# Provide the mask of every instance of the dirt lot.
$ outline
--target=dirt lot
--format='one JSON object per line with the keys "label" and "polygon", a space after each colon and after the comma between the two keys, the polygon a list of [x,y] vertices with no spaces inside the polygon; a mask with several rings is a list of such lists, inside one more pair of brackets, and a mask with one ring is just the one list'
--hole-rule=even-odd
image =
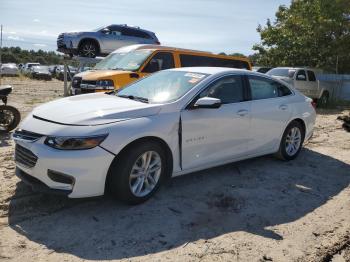
{"label": "dirt lot", "polygon": [[[140,206],[126,206],[108,197],[73,200],[55,196],[34,193],[14,176],[13,143],[9,135],[0,136],[0,261],[48,261],[116,260],[120,259],[136,261],[343,261],[350,261],[350,134],[341,127],[341,122],[336,119],[339,115],[349,114],[349,110],[319,110],[314,137],[306,146],[297,160],[289,162],[283,162],[267,156],[223,166],[174,179],[160,190],[153,199]],[[63,83],[56,80],[48,82],[6,77],[5,82],[16,87],[8,102],[20,109],[24,117],[36,105],[63,96]]]}

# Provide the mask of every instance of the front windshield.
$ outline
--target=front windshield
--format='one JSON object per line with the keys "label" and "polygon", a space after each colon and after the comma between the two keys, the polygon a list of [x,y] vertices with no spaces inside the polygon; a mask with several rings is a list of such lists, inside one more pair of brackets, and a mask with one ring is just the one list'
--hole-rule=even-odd
{"label": "front windshield", "polygon": [[174,101],[181,97],[196,85],[203,80],[208,76],[208,74],[198,73],[194,73],[186,71],[175,71],[171,70],[169,71],[161,71],[151,75],[148,77],[134,83],[120,90],[117,94],[117,96],[125,97],[133,99],[139,98],[150,103],[166,103]]}
{"label": "front windshield", "polygon": [[120,70],[135,71],[139,69],[140,67],[153,51],[154,50],[134,50],[136,51],[124,52],[120,52],[112,53],[109,55],[104,59],[95,65],[94,69],[101,70]]}
{"label": "front windshield", "polygon": [[286,77],[293,78],[294,74],[296,71],[295,69],[281,68],[276,68],[269,70],[266,74],[271,76],[275,76]]}

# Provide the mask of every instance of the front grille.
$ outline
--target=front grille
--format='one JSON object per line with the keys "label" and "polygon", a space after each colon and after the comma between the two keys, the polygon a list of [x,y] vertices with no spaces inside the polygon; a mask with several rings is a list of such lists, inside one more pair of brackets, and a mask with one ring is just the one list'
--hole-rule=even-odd
{"label": "front grille", "polygon": [[96,86],[96,81],[94,80],[83,80],[82,79],[81,84],[90,85],[92,85]]}
{"label": "front grille", "polygon": [[28,141],[33,142],[37,140],[42,137],[43,137],[43,135],[20,129],[18,129],[13,133],[13,137],[16,139],[19,139]]}
{"label": "front grille", "polygon": [[30,150],[23,147],[17,144],[16,143],[15,152],[15,161],[27,167],[31,168],[35,166],[38,159],[39,158],[30,151]]}
{"label": "front grille", "polygon": [[58,48],[63,47],[65,47],[64,41],[64,37],[63,34],[60,34],[57,39],[57,46]]}
{"label": "front grille", "polygon": [[81,77],[74,77],[72,83],[72,87],[75,88],[80,88],[80,86],[82,79]]}

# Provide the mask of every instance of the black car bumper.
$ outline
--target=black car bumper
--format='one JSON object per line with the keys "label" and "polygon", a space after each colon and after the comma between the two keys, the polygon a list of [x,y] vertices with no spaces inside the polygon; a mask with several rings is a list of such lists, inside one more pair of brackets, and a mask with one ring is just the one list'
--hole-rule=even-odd
{"label": "black car bumper", "polygon": [[22,170],[17,167],[16,168],[16,176],[20,178],[23,182],[31,187],[33,191],[44,193],[54,194],[59,195],[63,195],[67,196],[72,193],[72,190],[67,190],[53,189],[49,187],[45,184],[36,178],[26,173]]}

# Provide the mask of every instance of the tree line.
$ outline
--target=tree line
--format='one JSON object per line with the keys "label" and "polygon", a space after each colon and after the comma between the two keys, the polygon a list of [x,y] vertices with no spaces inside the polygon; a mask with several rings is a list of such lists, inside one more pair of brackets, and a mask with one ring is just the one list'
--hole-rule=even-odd
{"label": "tree line", "polygon": [[37,62],[44,65],[58,64],[62,64],[63,62],[63,56],[58,54],[53,51],[46,51],[40,50],[36,51],[32,50],[24,50],[19,47],[4,47],[1,49],[2,53],[2,63],[14,63],[18,64],[22,63],[22,64],[30,62]]}

